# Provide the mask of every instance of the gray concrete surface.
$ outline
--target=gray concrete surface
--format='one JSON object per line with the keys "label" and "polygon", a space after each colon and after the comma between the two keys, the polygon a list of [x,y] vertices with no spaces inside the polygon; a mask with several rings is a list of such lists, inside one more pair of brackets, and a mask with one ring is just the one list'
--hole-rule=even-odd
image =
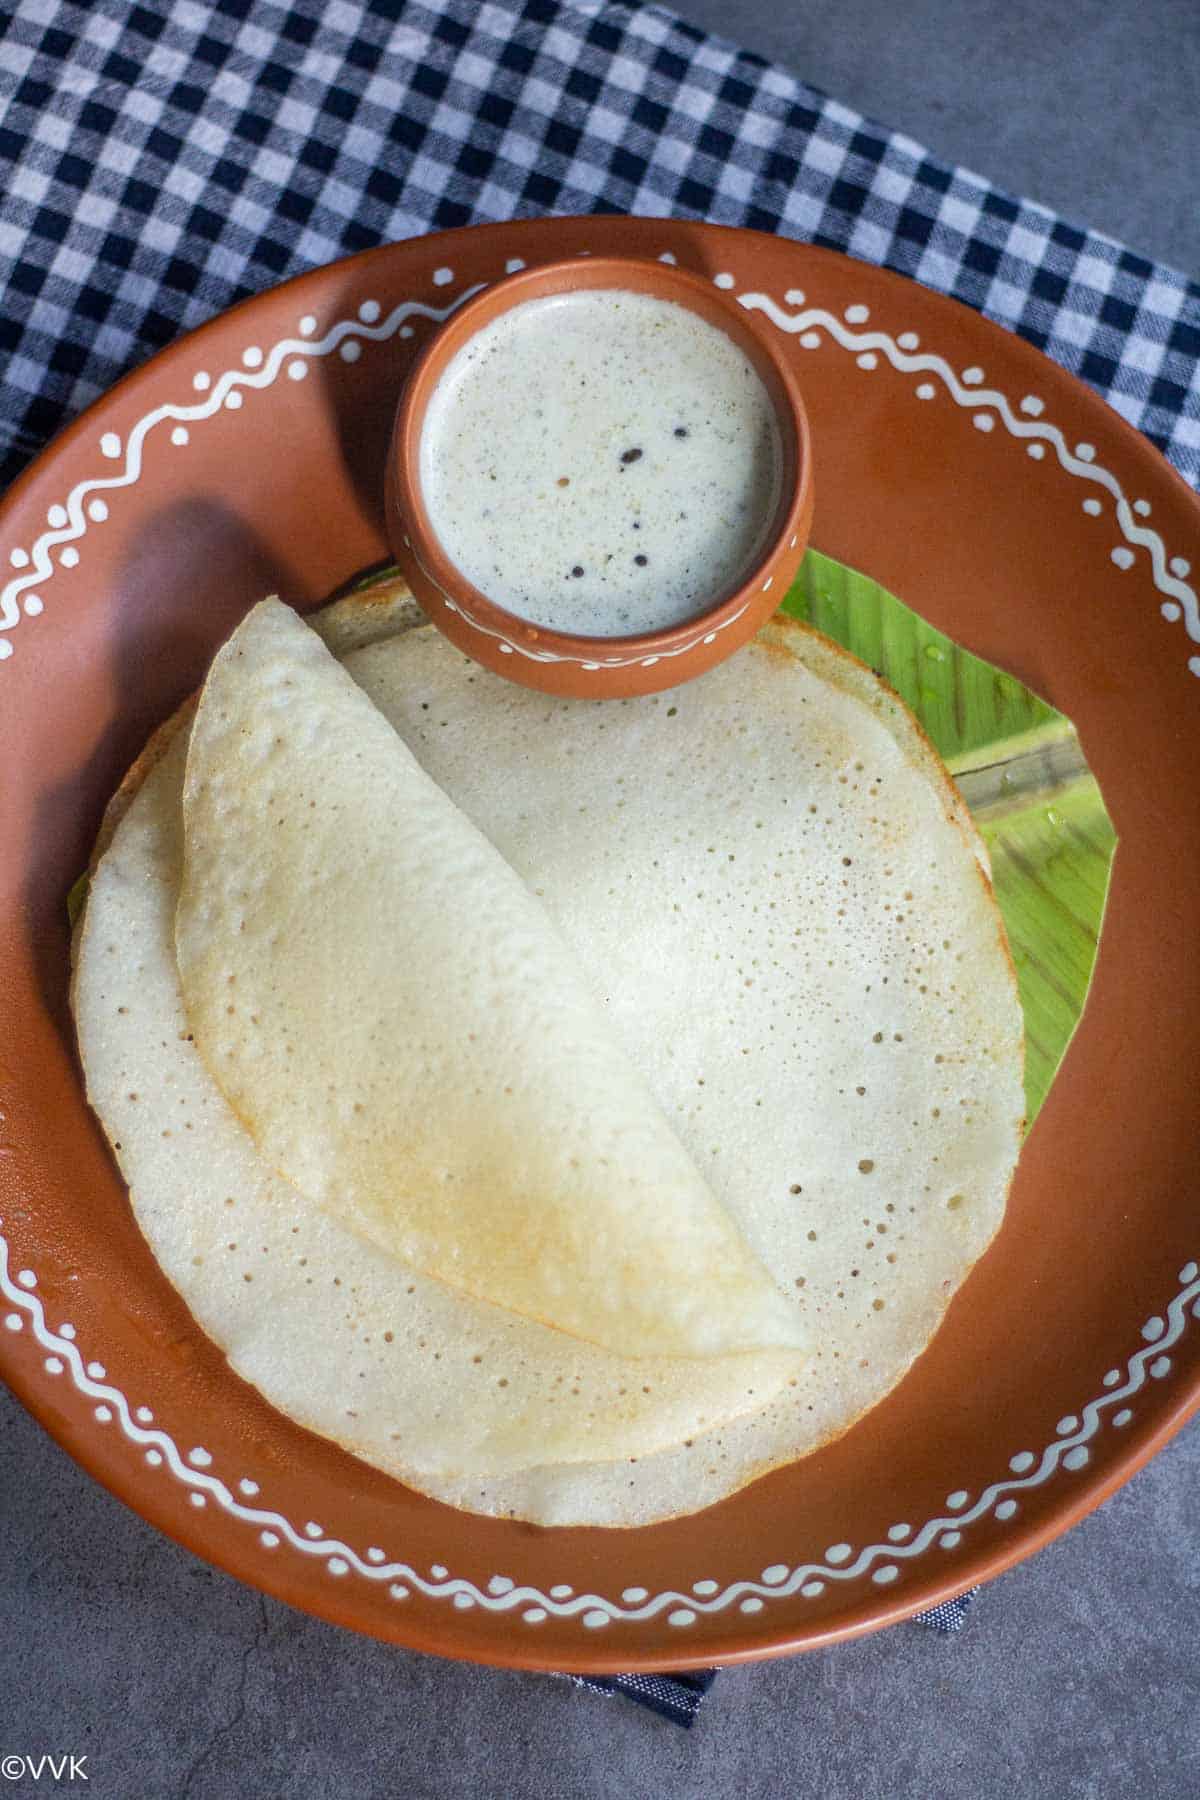
{"label": "gray concrete surface", "polygon": [[1196,172],[1200,165],[1200,7],[1192,0],[982,0],[782,0],[676,0],[677,13],[789,69],[837,99],[995,182],[1195,276],[1200,273],[1200,216]]}
{"label": "gray concrete surface", "polygon": [[[909,1624],[852,1645],[723,1675],[690,1734],[619,1698],[603,1699],[548,1677],[469,1668],[394,1651],[309,1619],[216,1573],[151,1530],[76,1469],[6,1395],[0,1394],[0,1757],[48,1751],[87,1754],[88,1793],[120,1800],[566,1800],[1011,1800],[1193,1800],[1200,1792],[1200,1714],[1196,1690],[1200,1571],[1200,1427],[1194,1425],[1097,1515],[986,1590],[957,1639]],[[38,1791],[29,1781],[9,1785],[15,1796]]]}
{"label": "gray concrete surface", "polygon": [[[363,1797],[414,1800],[716,1800],[800,1795],[845,1800],[1191,1800],[1200,1793],[1200,1426],[1195,1425],[1095,1517],[987,1591],[958,1640],[909,1626],[823,1654],[723,1675],[696,1729],[687,1735],[621,1700],[604,1701],[546,1678],[470,1669],[395,1652],[307,1619],[220,1576],[151,1531],[75,1468],[7,1396],[0,1392],[0,1759],[48,1750],[87,1754],[88,1792],[121,1800]],[[681,0],[684,14],[778,60],[858,109],[920,137],[935,150],[1190,271],[1199,269],[1200,19],[1195,0],[1077,0],[1052,10],[1034,0],[906,0],[792,1]],[[15,1795],[41,1791],[29,1780],[6,1784]]]}

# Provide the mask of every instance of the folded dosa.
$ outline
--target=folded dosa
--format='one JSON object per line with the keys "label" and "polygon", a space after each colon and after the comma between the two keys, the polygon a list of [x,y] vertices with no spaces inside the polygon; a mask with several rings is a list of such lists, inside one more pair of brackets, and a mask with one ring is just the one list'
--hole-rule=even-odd
{"label": "folded dosa", "polygon": [[629,1357],[799,1349],[801,1323],[700,1175],[611,1028],[548,913],[493,847],[421,767],[402,740],[309,628],[276,599],[257,605],[214,659],[191,729],[184,787],[184,867],[175,927],[183,999],[201,1056],[271,1167],[385,1251],[459,1289]]}

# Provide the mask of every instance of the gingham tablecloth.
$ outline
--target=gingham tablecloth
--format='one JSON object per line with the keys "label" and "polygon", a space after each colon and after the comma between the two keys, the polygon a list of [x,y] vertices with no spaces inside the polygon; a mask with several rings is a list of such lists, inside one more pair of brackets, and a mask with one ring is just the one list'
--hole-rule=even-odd
{"label": "gingham tablecloth", "polygon": [[435,228],[542,213],[608,211],[701,218],[784,233],[902,271],[1010,326],[1095,387],[1200,486],[1200,288],[1174,272],[952,167],[756,58],[697,32],[659,8],[596,0],[512,3],[278,0],[91,0],[87,5],[21,0],[0,7],[0,485],[61,425],[146,355],[244,296],[344,253]]}
{"label": "gingham tablecloth", "polygon": [[[693,30],[662,9],[610,0],[443,1],[365,0],[89,0],[88,4],[0,0],[0,488],[72,417],[146,356],[243,297],[352,251],[437,228],[550,213],[616,212],[704,219],[785,234],[898,270],[1010,327],[1090,383],[1200,487],[1200,287],[1178,274],[951,166],[759,59]],[[689,1724],[712,1677],[614,1677],[608,1685]],[[966,1613],[962,1600],[926,1616],[937,1629],[956,1630]]]}

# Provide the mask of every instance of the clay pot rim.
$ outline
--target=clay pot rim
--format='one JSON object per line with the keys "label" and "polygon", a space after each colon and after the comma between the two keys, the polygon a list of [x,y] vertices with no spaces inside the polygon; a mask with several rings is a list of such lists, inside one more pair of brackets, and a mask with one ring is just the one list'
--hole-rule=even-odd
{"label": "clay pot rim", "polygon": [[[755,316],[711,282],[689,272],[647,257],[568,257],[518,271],[476,291],[449,315],[418,353],[401,393],[390,443],[386,475],[386,523],[393,550],[402,564],[413,558],[428,581],[485,633],[570,660],[669,656],[691,646],[698,631],[704,634],[704,666],[715,664],[739,647],[743,634],[725,634],[723,629],[757,602],[764,617],[776,604],[765,600],[777,564],[807,539],[806,508],[811,502],[812,462],[810,430],[800,384],[783,345],[769,337]],[[774,403],[784,455],[781,491],[772,524],[751,567],[710,605],[671,626],[636,634],[589,636],[534,624],[489,598],[456,567],[435,535],[421,492],[418,451],[425,415],[438,380],[451,359],[478,331],[515,306],[558,293],[612,288],[626,289],[681,304],[721,329],[751,358]]]}

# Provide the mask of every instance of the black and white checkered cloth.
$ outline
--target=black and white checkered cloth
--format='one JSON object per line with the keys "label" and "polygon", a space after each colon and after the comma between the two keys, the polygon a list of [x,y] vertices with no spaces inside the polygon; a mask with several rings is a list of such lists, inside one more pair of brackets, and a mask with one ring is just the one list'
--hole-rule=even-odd
{"label": "black and white checkered cloth", "polygon": [[[687,1729],[695,1722],[705,1698],[719,1671],[711,1670],[677,1674],[624,1674],[609,1676],[573,1677],[577,1685],[604,1694],[619,1693]],[[955,1634],[963,1628],[969,1610],[981,1589],[975,1588],[914,1617],[916,1621],[946,1635]]]}
{"label": "black and white checkered cloth", "polygon": [[1200,486],[1200,286],[947,164],[758,59],[699,33],[660,8],[609,0],[145,0],[8,0],[0,15],[0,486],[68,419],[146,355],[245,295],[348,252],[434,228],[544,213],[623,212],[711,219],[811,240],[899,270],[1009,326],[1084,377]]}
{"label": "black and white checkered cloth", "polygon": [[[1090,383],[1200,487],[1200,286],[950,165],[754,57],[691,29],[662,8],[610,0],[254,0],[0,0],[0,488],[73,416],[152,352],[247,295],[349,252],[437,228],[550,213],[620,212],[705,219],[785,234],[899,270],[1010,327]],[[602,1683],[690,1724],[712,1677],[613,1677]],[[958,1630],[970,1596],[924,1616],[936,1629]]]}

